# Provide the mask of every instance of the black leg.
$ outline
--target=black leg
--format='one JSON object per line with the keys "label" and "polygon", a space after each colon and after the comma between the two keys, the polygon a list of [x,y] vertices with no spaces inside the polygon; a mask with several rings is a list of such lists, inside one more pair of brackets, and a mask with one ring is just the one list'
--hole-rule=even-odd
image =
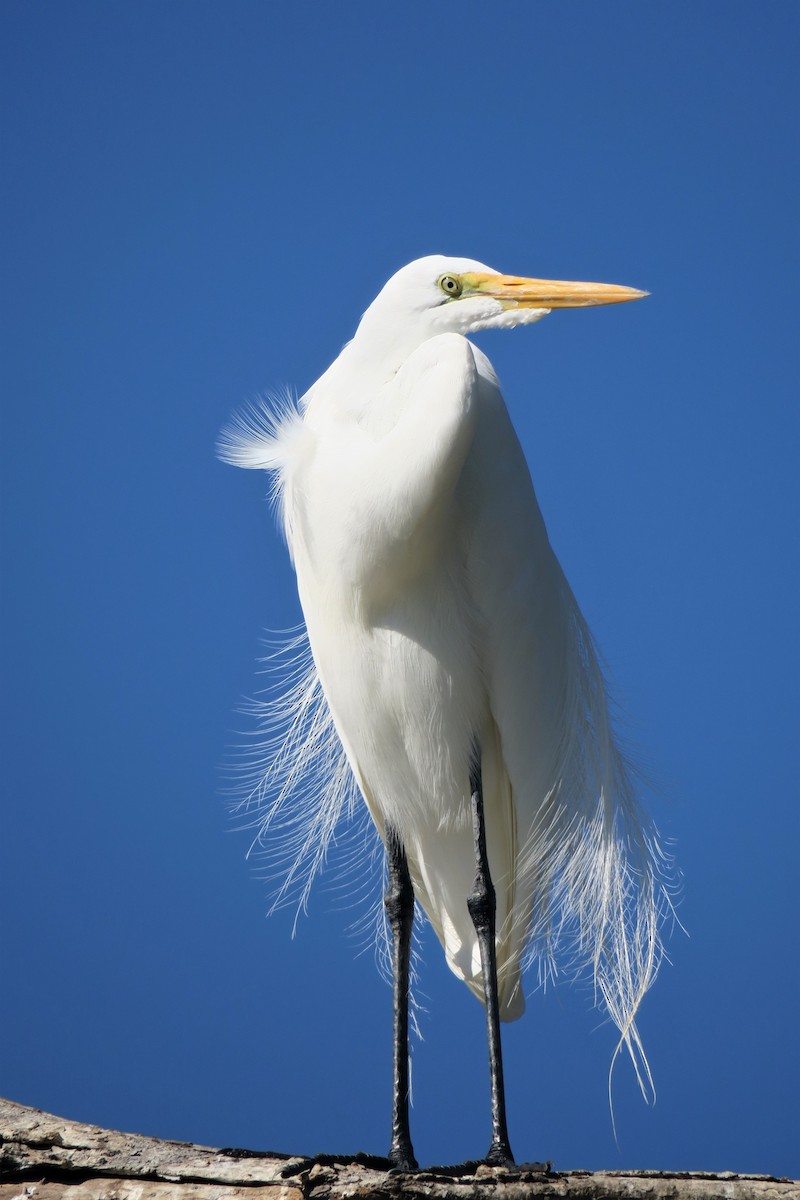
{"label": "black leg", "polygon": [[495,935],[496,931],[496,898],[488,863],[480,762],[477,754],[470,775],[470,782],[476,862],[475,884],[466,902],[477,934],[480,950],[486,1011],[491,1092],[492,1138],[486,1160],[489,1164],[512,1165],[514,1161],[509,1142],[506,1121],[498,997]]}
{"label": "black leg", "polygon": [[414,910],[414,894],[402,841],[393,829],[387,827],[386,842],[388,869],[388,886],[384,901],[392,936],[394,1006],[392,1138],[388,1156],[394,1167],[400,1170],[415,1170],[418,1164],[414,1156],[409,1126],[408,1025],[408,1000],[410,947]]}

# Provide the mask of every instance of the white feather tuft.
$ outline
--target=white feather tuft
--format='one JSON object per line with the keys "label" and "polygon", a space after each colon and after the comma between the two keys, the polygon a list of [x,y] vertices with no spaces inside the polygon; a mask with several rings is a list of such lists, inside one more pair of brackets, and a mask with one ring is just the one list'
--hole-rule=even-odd
{"label": "white feather tuft", "polygon": [[303,421],[295,395],[290,389],[270,394],[243,407],[222,430],[218,438],[216,448],[218,457],[228,464],[244,468],[265,470],[271,474],[270,498],[280,529],[285,530],[285,517],[283,501],[285,476],[303,428]]}
{"label": "white feather tuft", "polygon": [[596,644],[563,574],[563,608],[570,625],[565,644],[563,711],[558,722],[562,737],[553,774],[554,783],[536,824],[518,856],[518,879],[532,897],[532,917],[527,936],[526,966],[537,960],[542,984],[562,971],[591,972],[595,988],[620,1034],[609,1071],[609,1100],[611,1096],[611,1075],[621,1048],[628,1050],[643,1097],[655,1099],[653,1080],[635,1021],[641,1001],[654,980],[664,954],[659,928],[671,910],[672,862],[659,843],[658,833],[638,804],[631,765],[619,748],[612,727],[607,688]]}
{"label": "white feather tuft", "polygon": [[234,466],[280,472],[284,467],[291,452],[292,430],[303,423],[293,392],[287,389],[283,392],[271,393],[244,406],[221,431],[216,446],[219,459]]}
{"label": "white feather tuft", "polygon": [[[276,681],[244,710],[256,719],[251,748],[243,748],[231,770],[235,780],[230,790],[234,814],[245,819],[243,826],[257,830],[248,855],[257,853],[278,884],[272,898],[272,910],[288,903],[297,903],[298,911],[305,910],[314,876],[325,861],[337,827],[346,819],[353,837],[362,834],[358,857],[363,863],[363,835],[372,824],[363,812],[358,789],[332,722],[303,626],[282,640],[270,643],[270,652],[263,661],[267,670],[276,676]],[[373,846],[379,841],[375,832]]]}
{"label": "white feather tuft", "polygon": [[[346,897],[347,905],[361,908],[361,914],[349,927],[358,940],[373,949],[380,975],[391,983],[391,941],[382,898],[386,888],[386,863],[382,841],[363,801],[333,723],[312,655],[304,625],[266,643],[270,652],[261,659],[263,670],[273,678],[269,686],[241,710],[256,722],[248,737],[251,746],[238,748],[234,762],[228,767],[230,808],[241,828],[256,830],[246,857],[255,857],[272,885],[270,913],[287,906],[296,907],[295,926],[301,911],[306,913],[312,884],[333,851],[336,857],[335,889]],[[413,1026],[419,1034],[417,988],[421,913],[418,907],[412,942],[409,1002]]]}

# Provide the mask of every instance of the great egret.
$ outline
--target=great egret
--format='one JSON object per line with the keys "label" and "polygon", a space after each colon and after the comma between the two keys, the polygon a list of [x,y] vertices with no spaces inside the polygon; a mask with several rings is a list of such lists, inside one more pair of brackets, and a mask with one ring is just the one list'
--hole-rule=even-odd
{"label": "great egret", "polygon": [[385,904],[391,933],[394,994],[393,1108],[390,1159],[400,1170],[416,1167],[408,1121],[408,998],[410,942],[415,895],[431,922],[452,970],[487,1007],[492,1129],[488,1162],[513,1163],[506,1125],[499,1022],[523,1014],[522,968],[536,954],[552,965],[565,949],[589,965],[609,1013],[629,1050],[642,1088],[653,1085],[633,1018],[660,962],[659,920],[664,904],[657,839],[638,808],[626,761],[615,744],[604,681],[592,637],[550,545],[526,464],[490,361],[464,335],[474,331],[533,323],[554,309],[629,301],[647,293],[614,285],[547,281],[503,275],[473,260],[432,256],[408,264],[391,278],[365,313],[351,342],[297,404],[248,412],[222,433],[219,454],[230,463],[272,472],[314,661],[311,676],[289,697],[289,735],[274,748],[264,790],[275,789],[267,821],[320,753],[331,787],[315,793],[316,811],[304,812],[305,847],[319,861],[342,803],[343,774],[323,734],[331,722],[385,848],[389,873]]}

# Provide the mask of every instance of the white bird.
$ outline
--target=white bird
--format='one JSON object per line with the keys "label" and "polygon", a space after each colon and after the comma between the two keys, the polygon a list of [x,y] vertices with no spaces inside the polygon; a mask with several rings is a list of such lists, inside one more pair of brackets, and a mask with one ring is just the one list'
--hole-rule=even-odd
{"label": "white bird", "polygon": [[263,790],[277,790],[266,817],[271,818],[319,754],[331,789],[316,790],[304,847],[319,861],[341,807],[343,777],[324,735],[331,722],[361,794],[386,848],[394,991],[394,1061],[391,1162],[402,1170],[416,1167],[408,1123],[408,988],[410,936],[416,895],[443,947],[449,967],[486,1004],[492,1104],[491,1162],[513,1162],[506,1126],[499,1023],[523,1014],[522,969],[536,955],[554,969],[564,951],[586,963],[634,1064],[641,1086],[653,1084],[633,1018],[662,958],[658,922],[666,905],[657,838],[638,807],[627,764],[614,740],[604,679],[592,637],[548,540],[528,469],[491,365],[466,334],[536,322],[554,309],[639,299],[644,292],[612,285],[547,281],[502,275],[473,260],[432,256],[410,263],[391,278],[365,313],[351,342],[301,400],[274,413],[251,410],[222,433],[219,451],[228,462],[272,472],[313,656],[312,675],[290,698],[289,735],[273,750]]}

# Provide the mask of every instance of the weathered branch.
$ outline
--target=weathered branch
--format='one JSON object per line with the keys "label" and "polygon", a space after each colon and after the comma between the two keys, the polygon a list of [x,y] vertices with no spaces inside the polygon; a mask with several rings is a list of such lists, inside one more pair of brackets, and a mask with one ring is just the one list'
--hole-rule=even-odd
{"label": "weathered branch", "polygon": [[700,1173],[551,1171],[546,1164],[527,1164],[512,1170],[471,1163],[449,1168],[434,1168],[406,1175],[390,1173],[388,1161],[363,1155],[302,1157],[270,1152],[212,1148],[123,1133],[71,1121],[0,1099],[0,1200],[57,1200],[324,1200],[800,1200],[798,1183],[766,1176],[715,1175]]}

